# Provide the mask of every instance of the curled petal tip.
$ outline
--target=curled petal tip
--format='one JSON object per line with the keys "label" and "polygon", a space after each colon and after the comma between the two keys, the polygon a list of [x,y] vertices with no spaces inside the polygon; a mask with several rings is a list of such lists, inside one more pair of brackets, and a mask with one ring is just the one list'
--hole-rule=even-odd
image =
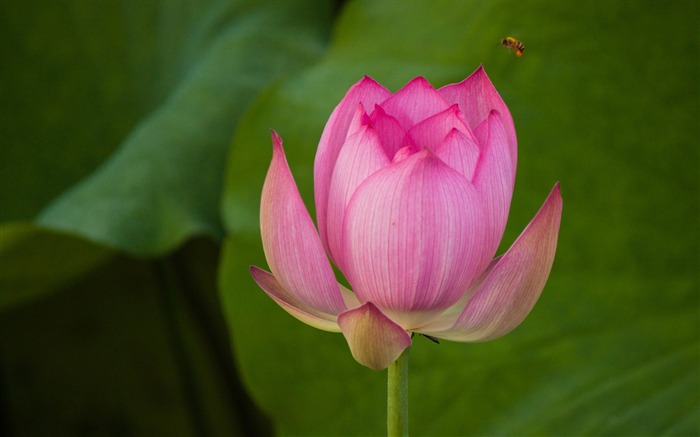
{"label": "curled petal tip", "polygon": [[335,320],[335,315],[320,311],[303,302],[288,292],[272,274],[255,266],[250,266],[250,272],[254,280],[259,287],[288,313],[304,323],[319,329],[331,332],[339,332],[340,328]]}
{"label": "curled petal tip", "polygon": [[544,206],[555,202],[555,207],[553,210],[557,212],[561,216],[562,202],[563,204],[560,187],[560,182],[556,182],[545,201],[545,205],[542,206],[541,211],[546,209]]}
{"label": "curled petal tip", "polygon": [[271,129],[271,134],[273,145],[273,150],[278,150],[282,148],[283,142],[281,138],[277,133],[275,130]]}
{"label": "curled petal tip", "polygon": [[365,74],[366,75],[363,75],[362,79],[355,84],[355,86],[362,87],[379,87],[383,88],[384,87],[375,80],[375,79],[370,76]]}

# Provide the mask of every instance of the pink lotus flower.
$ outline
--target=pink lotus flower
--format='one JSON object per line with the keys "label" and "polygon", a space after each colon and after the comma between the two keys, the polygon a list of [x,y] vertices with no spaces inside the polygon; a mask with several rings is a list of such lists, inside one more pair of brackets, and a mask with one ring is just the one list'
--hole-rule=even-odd
{"label": "pink lotus flower", "polygon": [[[261,211],[262,244],[272,274],[252,265],[251,272],[258,285],[291,315],[316,328],[343,333],[357,362],[376,370],[388,367],[411,343],[411,332],[462,342],[482,342],[500,337],[518,326],[536,303],[550,272],[556,248],[562,205],[558,183],[525,230],[505,254],[493,260],[506,224],[516,174],[517,141],[511,114],[481,67],[465,80],[436,90],[422,77],[415,78],[394,95],[368,76],[354,84],[331,115],[320,140],[314,170],[318,233],[303,203],[287,163],[280,138],[273,131],[273,156],[262,192]],[[353,291],[338,283],[328,257],[344,274]]]}

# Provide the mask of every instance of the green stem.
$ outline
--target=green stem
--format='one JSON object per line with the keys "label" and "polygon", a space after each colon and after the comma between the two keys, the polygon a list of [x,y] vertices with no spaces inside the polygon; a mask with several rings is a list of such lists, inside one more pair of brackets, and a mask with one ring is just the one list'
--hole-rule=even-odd
{"label": "green stem", "polygon": [[408,379],[409,347],[404,351],[394,363],[389,366],[388,371],[388,391],[387,414],[387,433],[388,437],[408,437]]}

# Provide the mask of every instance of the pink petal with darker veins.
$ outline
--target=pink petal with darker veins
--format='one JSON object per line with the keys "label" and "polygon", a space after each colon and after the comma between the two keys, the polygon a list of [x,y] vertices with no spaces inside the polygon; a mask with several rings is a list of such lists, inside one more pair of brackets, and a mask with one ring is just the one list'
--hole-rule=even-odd
{"label": "pink petal with darker veins", "polygon": [[380,104],[384,111],[397,119],[406,130],[410,129],[414,125],[423,120],[446,109],[450,106],[425,78],[421,77],[417,77],[412,80],[396,93]]}
{"label": "pink petal with darker veins", "polygon": [[382,168],[359,186],[347,207],[345,221],[345,274],[361,302],[373,302],[395,321],[407,329],[420,325],[457,301],[469,284],[477,275],[483,251],[483,210],[478,192],[464,177],[446,165],[426,148],[397,163]]}
{"label": "pink petal with darker veins", "polygon": [[457,130],[469,138],[476,144],[476,139],[470,129],[462,120],[459,109],[457,105],[453,105],[445,110],[429,117],[418,123],[409,130],[408,134],[412,139],[415,144],[421,148],[426,147],[435,152],[438,146],[442,143],[445,138],[453,129]]}
{"label": "pink petal with darker veins", "polygon": [[397,151],[404,147],[412,144],[406,134],[406,130],[401,125],[398,120],[385,112],[379,105],[376,105],[374,110],[371,115],[372,125],[376,131],[390,161]]}
{"label": "pink petal with darker veins", "polygon": [[476,129],[476,135],[481,149],[480,156],[472,181],[482,197],[484,206],[486,227],[485,234],[486,241],[483,262],[484,268],[493,257],[501,241],[507,222],[514,186],[514,172],[508,149],[507,135],[504,126],[501,114],[496,111],[492,111],[487,118]]}
{"label": "pink petal with darker veins", "polygon": [[445,323],[438,320],[421,328],[420,332],[450,340],[466,342],[481,342],[495,339],[506,334],[518,326],[529,313],[537,301],[548,278],[555,256],[562,209],[562,202],[559,185],[556,184],[537,214],[507,252],[497,260],[472,296],[451,328],[444,330],[437,328]]}
{"label": "pink petal with darker veins", "polygon": [[258,286],[287,312],[304,323],[321,330],[333,332],[341,332],[336,320],[337,316],[322,312],[313,307],[306,304],[295,296],[287,292],[271,273],[265,271],[255,266],[251,266],[250,271]]}
{"label": "pink petal with darker veins", "polygon": [[464,176],[467,180],[471,181],[480,157],[480,151],[477,143],[472,136],[468,136],[456,129],[453,129],[436,148],[435,153],[441,160]]}
{"label": "pink petal with darker veins", "polygon": [[379,103],[387,99],[392,94],[371,78],[366,76],[361,80],[353,85],[333,111],[323,131],[318,148],[314,165],[314,192],[318,227],[323,246],[327,249],[326,211],[331,178],[337,158],[347,136],[351,121],[357,110],[359,103],[363,104],[365,108],[373,108],[375,104]]}
{"label": "pink petal with darker veins", "polygon": [[327,209],[328,216],[327,227],[327,233],[329,253],[338,267],[343,270],[344,263],[343,240],[345,211],[351,197],[362,182],[369,176],[390,163],[376,132],[371,126],[366,125],[349,138],[339,155],[331,182],[329,199]]}
{"label": "pink petal with darker veins", "polygon": [[477,125],[487,118],[488,114],[494,109],[502,114],[504,127],[508,141],[510,158],[513,165],[512,171],[514,177],[517,160],[517,139],[514,124],[510,112],[485,72],[482,65],[473,73],[460,83],[447,85],[439,89],[438,93],[450,104],[458,104],[465,116],[467,123],[471,129],[475,129]]}
{"label": "pink petal with darker veins", "polygon": [[299,193],[285,157],[281,139],[273,131],[273,157],[263,187],[260,216],[263,247],[267,261],[276,279],[287,292],[305,304],[322,312],[336,314],[346,309],[345,305],[331,266],[327,258],[318,235]]}

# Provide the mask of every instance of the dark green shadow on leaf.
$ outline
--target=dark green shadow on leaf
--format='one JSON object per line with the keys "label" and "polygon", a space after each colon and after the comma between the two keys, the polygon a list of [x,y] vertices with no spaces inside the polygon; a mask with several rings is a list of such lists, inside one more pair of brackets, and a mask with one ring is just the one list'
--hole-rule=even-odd
{"label": "dark green shadow on leaf", "polygon": [[29,223],[7,223],[0,227],[0,310],[4,310],[13,306],[39,299],[53,292],[69,287],[83,276],[105,264],[115,256],[114,252],[96,244],[54,231],[45,229]]}

